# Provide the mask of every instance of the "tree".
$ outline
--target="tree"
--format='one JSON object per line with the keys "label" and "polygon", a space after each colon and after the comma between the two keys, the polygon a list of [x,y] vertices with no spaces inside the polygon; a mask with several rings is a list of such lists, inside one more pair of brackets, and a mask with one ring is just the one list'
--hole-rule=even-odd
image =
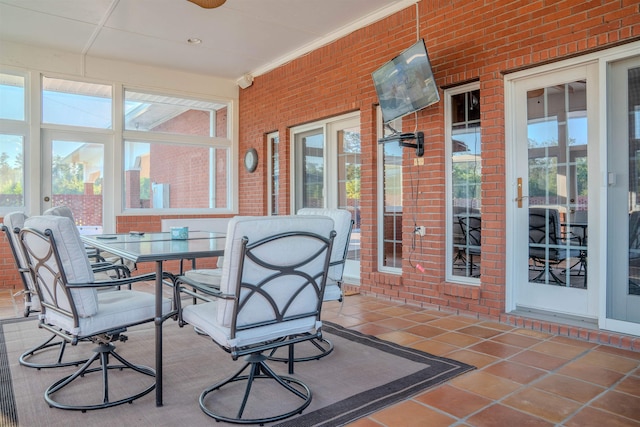
{"label": "tree", "polygon": [[53,194],[84,194],[84,182],[83,175],[84,165],[80,163],[65,163],[60,155],[56,155],[53,160],[52,169],[52,178]]}

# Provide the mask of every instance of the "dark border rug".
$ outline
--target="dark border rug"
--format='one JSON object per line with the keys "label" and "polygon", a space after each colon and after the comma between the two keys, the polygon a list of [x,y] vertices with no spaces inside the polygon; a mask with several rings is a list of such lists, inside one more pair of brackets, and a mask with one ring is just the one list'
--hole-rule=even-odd
{"label": "dark border rug", "polygon": [[[72,372],[73,368],[37,370],[20,366],[17,359],[21,352],[42,341],[47,335],[37,328],[36,321],[14,320],[0,322],[0,425],[6,426],[73,425],[77,424],[110,426],[123,423],[137,426],[176,425],[203,426],[228,424],[215,422],[201,411],[198,405],[198,396],[203,389],[231,373],[239,362],[235,362],[208,339],[195,334],[191,327],[179,328],[174,322],[168,321],[164,329],[164,407],[155,408],[155,393],[145,396],[132,404],[86,413],[49,408],[44,401],[43,390],[57,379]],[[408,398],[475,368],[469,365],[378,339],[325,321],[323,328],[324,336],[336,345],[333,353],[319,360],[295,363],[295,376],[305,382],[313,392],[312,405],[302,414],[272,425],[284,427],[297,426],[342,426]],[[131,360],[153,366],[153,325],[142,325],[128,330],[129,341],[117,345],[121,353]],[[91,344],[83,343],[71,349],[81,355],[91,352]],[[286,376],[286,364],[272,361],[269,365]]]}

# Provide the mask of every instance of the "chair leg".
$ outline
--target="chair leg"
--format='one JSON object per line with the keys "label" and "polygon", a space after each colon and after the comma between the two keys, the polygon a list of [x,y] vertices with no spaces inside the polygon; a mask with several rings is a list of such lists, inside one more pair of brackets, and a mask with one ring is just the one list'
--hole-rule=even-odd
{"label": "chair leg", "polygon": [[[37,346],[22,353],[19,359],[19,363],[23,366],[40,370],[41,369],[54,368],[72,366],[78,366],[86,362],[87,359],[78,360],[63,362],[64,355],[66,348],[68,342],[63,339],[53,341],[57,338],[56,334],[52,336]],[[34,355],[38,354],[42,354],[43,351],[54,348],[55,347],[59,347],[55,361],[46,363],[42,362],[36,362],[31,360]]]}
{"label": "chair leg", "polygon": [[[555,283],[563,285],[566,283],[554,273],[548,262],[547,262],[540,271],[537,276],[529,280],[531,282],[546,283],[548,277],[551,277]],[[548,282],[551,284],[551,281]]]}
{"label": "chair leg", "polygon": [[[92,357],[85,362],[82,367],[72,374],[59,380],[46,389],[45,394],[45,400],[49,406],[67,410],[79,410],[83,412],[90,410],[101,409],[119,405],[131,402],[149,393],[155,389],[155,381],[141,391],[136,393],[114,401],[110,401],[108,371],[111,370],[117,370],[130,369],[147,376],[155,378],[155,370],[145,366],[131,364],[121,356],[115,352],[115,346],[110,343],[100,343],[94,351]],[[76,380],[81,380],[91,373],[100,373],[102,378],[102,394],[100,403],[82,404],[75,405],[60,402],[54,399],[53,395],[66,387],[71,385]],[[111,356],[122,364],[117,365],[110,364],[109,360]],[[89,368],[96,360],[100,360],[99,366],[94,368]]]}
{"label": "chair leg", "polygon": [[[267,357],[268,360],[287,363],[289,364],[288,373],[293,375],[294,371],[293,365],[297,362],[305,362],[307,361],[318,360],[328,355],[333,351],[334,347],[332,342],[324,338],[318,339],[313,338],[309,340],[287,346],[289,350],[287,357],[282,356],[282,350],[278,351],[283,347],[271,350]],[[291,348],[295,345],[298,349],[298,354],[300,354],[300,346],[306,346],[303,351],[303,355],[295,357]]]}
{"label": "chair leg", "polygon": [[[278,375],[265,363],[267,357],[259,353],[255,353],[245,356],[246,363],[232,376],[204,390],[200,395],[199,402],[201,409],[209,416],[218,421],[243,424],[263,424],[287,418],[300,413],[311,404],[312,395],[308,386],[299,380],[293,378]],[[258,418],[243,418],[253,386],[256,380],[273,380],[287,391],[296,397],[303,400],[302,404],[285,413]],[[247,381],[242,398],[238,409],[235,415],[225,415],[218,412],[219,406],[213,404],[207,406],[205,400],[210,393],[220,390],[225,385],[239,381]],[[248,374],[241,375],[248,368]],[[298,387],[291,385],[295,383]]]}

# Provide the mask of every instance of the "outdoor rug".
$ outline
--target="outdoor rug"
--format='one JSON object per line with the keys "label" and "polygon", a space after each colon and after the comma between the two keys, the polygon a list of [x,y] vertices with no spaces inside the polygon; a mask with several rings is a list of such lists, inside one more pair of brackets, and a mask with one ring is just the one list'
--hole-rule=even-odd
{"label": "outdoor rug", "polygon": [[[32,348],[50,335],[38,328],[35,320],[0,321],[0,425],[10,427],[65,426],[79,425],[102,426],[127,425],[139,427],[150,426],[224,426],[224,422],[217,423],[200,410],[198,400],[202,390],[234,373],[241,365],[241,360],[235,361],[207,337],[197,335],[191,327],[179,328],[176,322],[167,321],[164,328],[164,346],[163,407],[155,407],[155,391],[132,403],[86,413],[49,408],[44,399],[44,390],[51,384],[74,371],[75,367],[38,370],[21,366],[18,362],[19,355],[27,348]],[[318,360],[296,363],[294,377],[306,383],[312,391],[312,404],[301,414],[274,424],[278,426],[341,426],[405,399],[475,368],[469,365],[384,341],[324,321],[323,335],[334,343],[335,349],[331,354]],[[115,343],[119,353],[134,363],[154,367],[154,325],[147,323],[127,330],[128,341]],[[92,343],[82,343],[67,350],[67,357],[87,357],[93,349]],[[267,402],[277,410],[279,399],[272,392],[279,387],[269,387],[257,403]],[[110,371],[110,392],[116,393],[119,386],[117,380],[118,371]],[[287,375],[287,364],[273,361],[268,364],[277,372]],[[126,385],[137,382],[129,376],[123,381]],[[72,400],[79,396],[65,396]],[[126,369],[122,375],[131,375]],[[149,381],[149,376],[139,381]]]}

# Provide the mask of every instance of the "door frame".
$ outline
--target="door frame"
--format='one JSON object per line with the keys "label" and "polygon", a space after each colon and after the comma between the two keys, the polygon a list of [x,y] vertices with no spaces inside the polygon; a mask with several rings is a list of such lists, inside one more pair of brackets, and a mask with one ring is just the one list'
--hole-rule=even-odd
{"label": "door frame", "polygon": [[[594,281],[592,271],[599,267],[589,262],[588,284],[585,290],[572,288],[538,284],[532,285],[522,279],[522,268],[528,268],[529,260],[528,251],[523,249],[528,241],[528,227],[523,227],[528,218],[529,199],[525,198],[522,208],[518,208],[513,195],[507,204],[509,217],[513,222],[512,232],[507,235],[513,246],[513,251],[507,251],[507,266],[511,265],[514,271],[512,279],[513,309],[520,307],[527,310],[540,310],[546,313],[553,313],[562,316],[596,320],[598,313],[598,286],[601,282]],[[597,158],[590,153],[598,148],[597,132],[599,101],[598,103],[597,68],[595,61],[587,61],[545,72],[534,72],[509,80],[512,105],[522,105],[522,99],[528,90],[584,79],[587,81],[587,107],[588,149],[590,154],[588,158],[589,171],[598,170]],[[522,135],[523,129],[516,126],[526,122],[526,109],[519,109],[513,113],[509,125],[510,142],[507,147],[512,159],[509,177],[510,187],[515,187],[518,177],[524,176],[522,171],[528,170],[526,158],[518,157],[518,153],[524,153],[524,148],[518,146],[526,135]],[[598,188],[597,181],[593,173],[589,173],[589,206],[598,206]],[[589,259],[598,258],[599,246],[596,233],[592,234],[590,229],[589,240]],[[516,300],[524,294],[527,300]]]}
{"label": "door frame", "polygon": [[[290,206],[291,213],[295,215],[297,203],[301,197],[301,189],[295,184],[300,180],[302,155],[296,142],[296,135],[316,130],[321,130],[324,138],[324,147],[323,158],[325,166],[323,181],[323,202],[325,208],[334,209],[338,207],[338,195],[335,190],[338,184],[337,151],[335,131],[343,128],[357,126],[360,130],[360,112],[358,111],[310,123],[296,127],[290,129],[290,187],[291,191]],[[351,284],[358,285],[360,281],[360,262],[346,260],[343,276]]]}
{"label": "door frame", "polygon": [[[515,110],[517,106],[514,85],[516,80],[535,75],[554,72],[567,68],[595,62],[597,67],[594,76],[588,77],[597,81],[598,110],[594,112],[598,126],[596,130],[595,138],[602,143],[590,150],[589,168],[599,172],[590,174],[590,191],[592,179],[597,181],[590,196],[590,210],[594,211],[595,215],[590,215],[589,226],[590,251],[589,256],[589,282],[602,284],[597,288],[597,322],[599,328],[625,333],[639,335],[638,325],[606,318],[606,300],[607,282],[606,249],[600,249],[606,242],[607,209],[606,204],[608,120],[606,104],[607,100],[607,71],[609,63],[636,55],[640,50],[640,41],[631,43],[542,66],[506,74],[504,80],[505,118],[505,152],[506,240],[505,244],[507,258],[505,276],[505,312],[509,313],[516,309],[515,293],[518,274],[514,257],[527,257],[526,253],[515,254],[517,245],[515,241],[516,231],[515,211],[517,209],[515,202],[517,195],[516,180],[515,125]],[[597,162],[594,169],[592,162]]]}
{"label": "door frame", "polygon": [[[40,146],[41,154],[41,164],[39,181],[40,183],[40,195],[39,202],[36,208],[43,212],[48,208],[52,206],[50,202],[45,202],[43,197],[47,196],[51,197],[51,172],[52,162],[51,155],[52,141],[56,140],[63,141],[79,141],[100,144],[104,146],[103,182],[108,183],[121,182],[121,180],[116,180],[114,175],[118,175],[114,164],[114,153],[113,134],[106,132],[86,132],[70,130],[42,129],[41,134],[41,142]],[[103,233],[114,233],[116,228],[115,219],[116,214],[115,207],[115,188],[103,185],[102,190],[103,204],[102,202]]]}

